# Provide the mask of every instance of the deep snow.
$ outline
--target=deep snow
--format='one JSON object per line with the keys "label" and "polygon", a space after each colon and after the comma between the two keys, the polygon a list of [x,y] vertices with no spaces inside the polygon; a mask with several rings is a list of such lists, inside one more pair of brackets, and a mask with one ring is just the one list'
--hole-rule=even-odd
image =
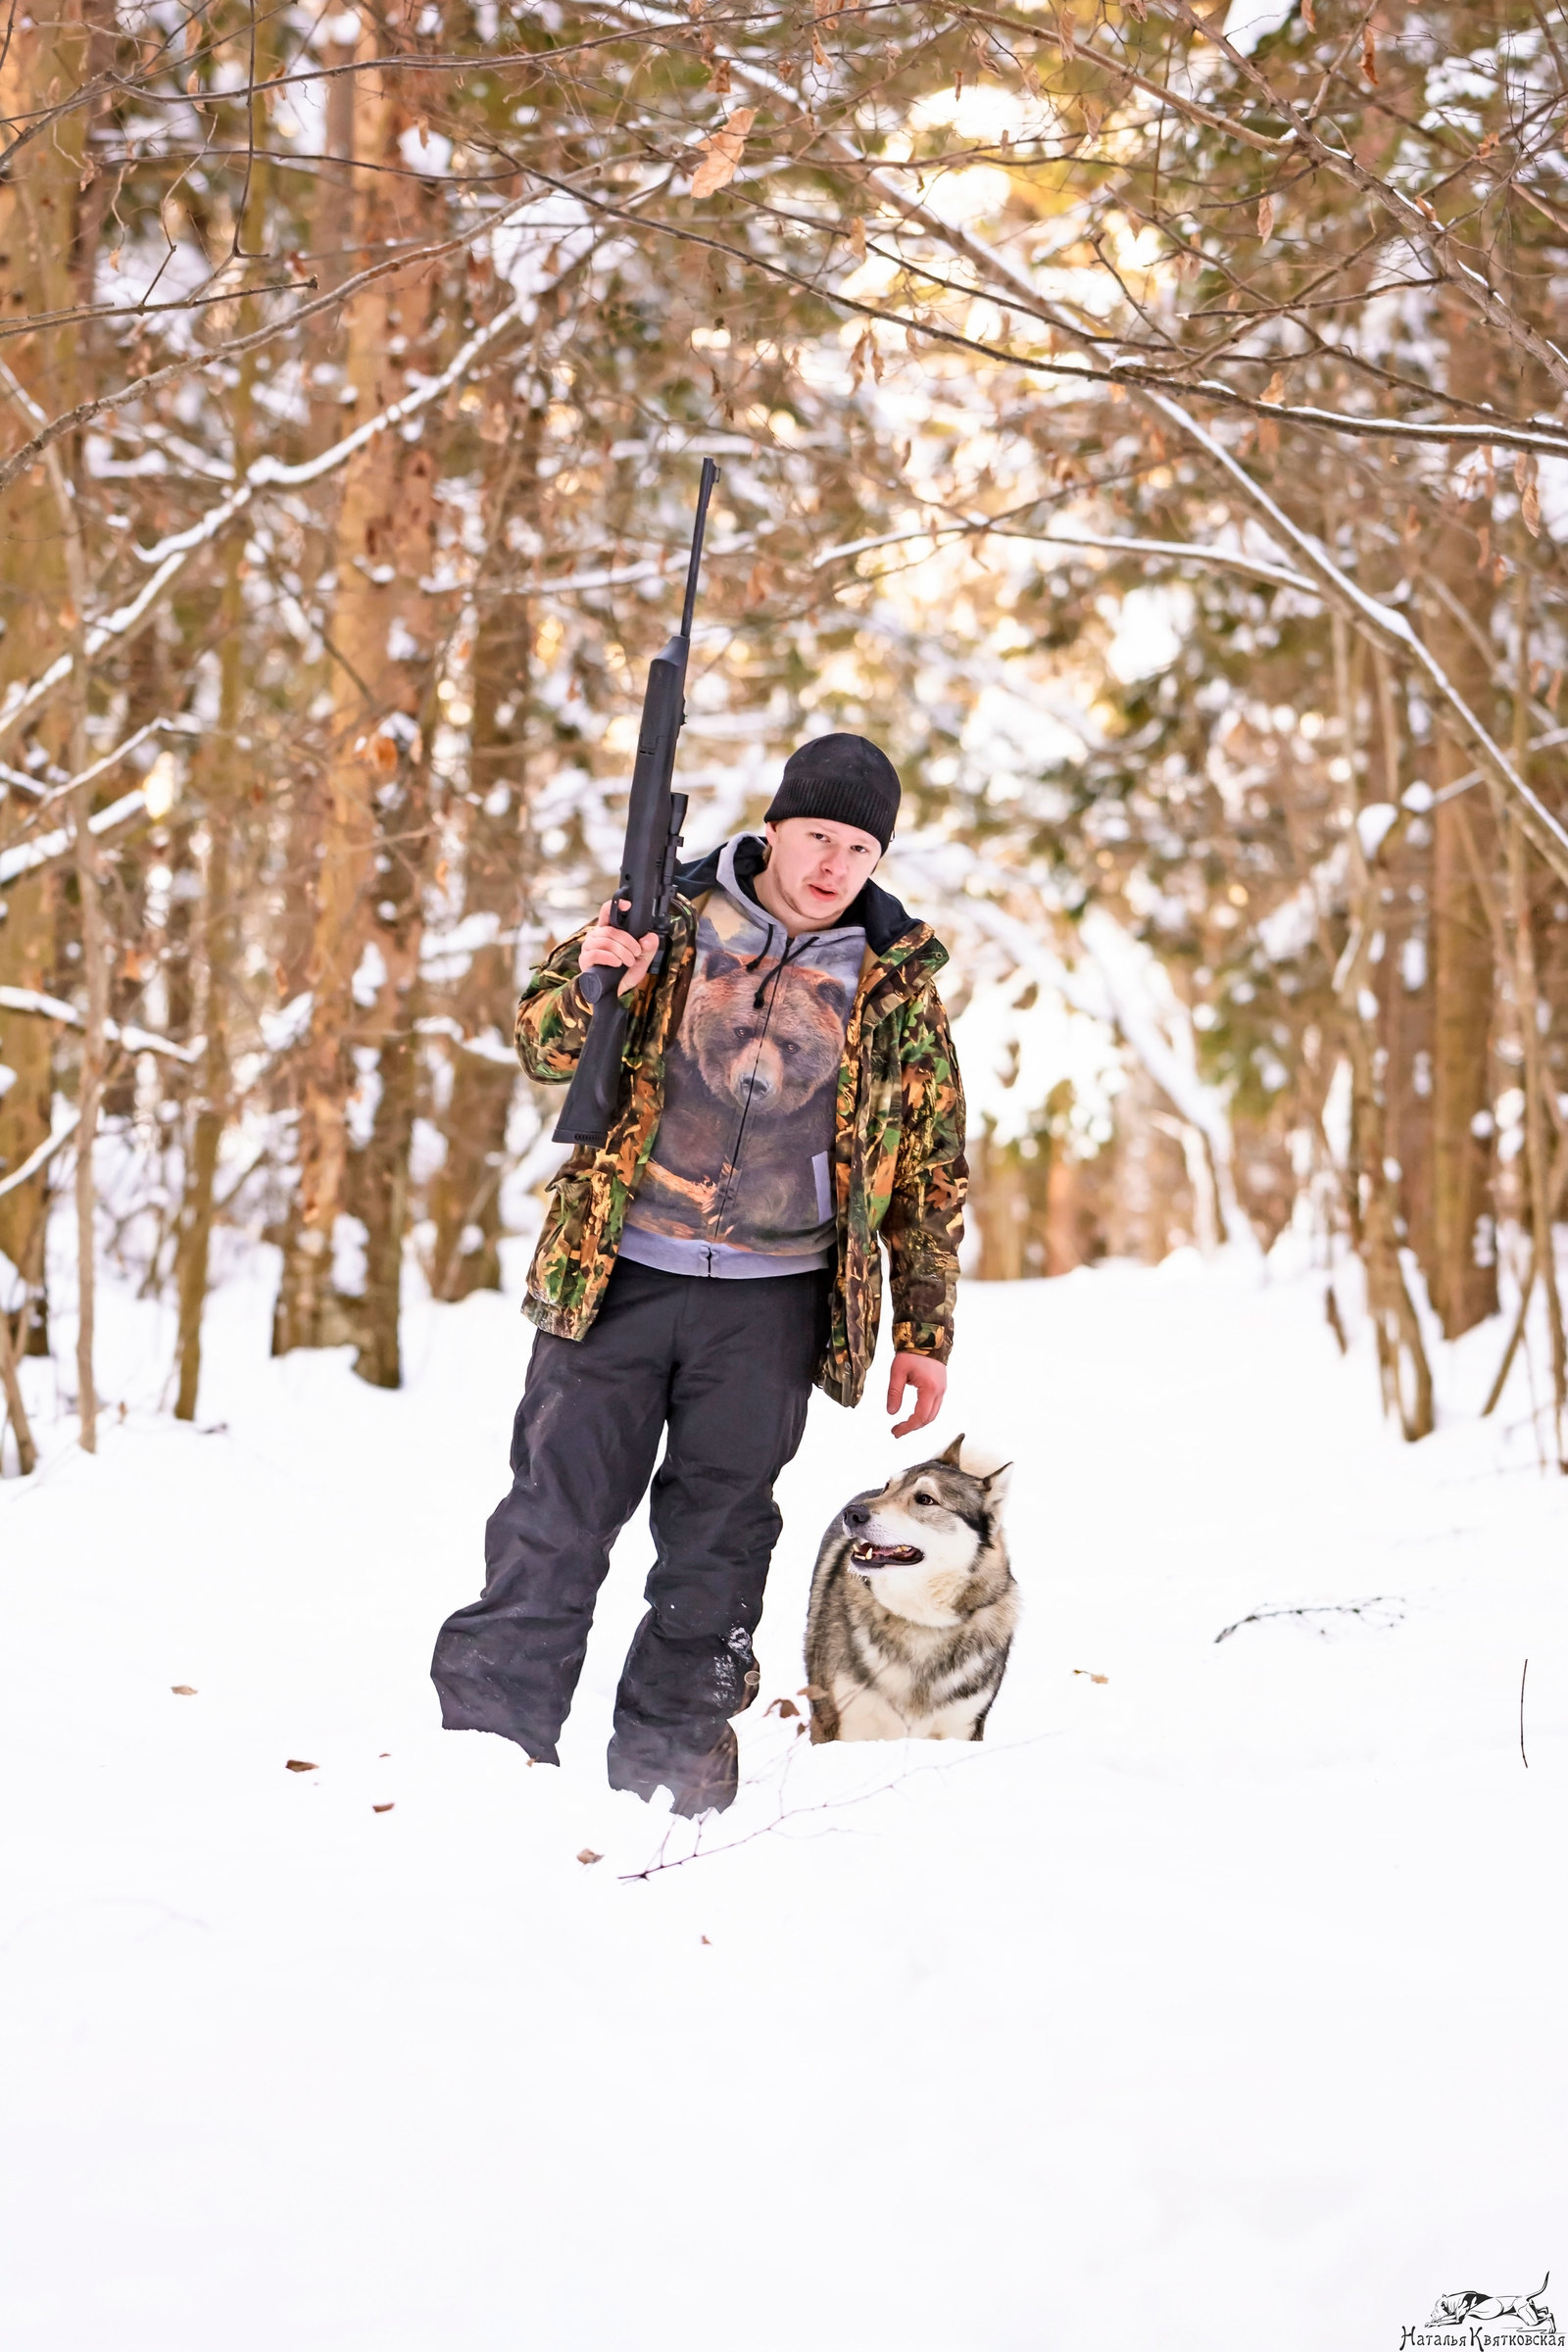
{"label": "deep snow", "polygon": [[[340,1356],[266,1359],[272,1263],[245,1259],[216,1299],[200,1434],[156,1416],[172,1336],[160,1308],[107,1299],[103,1386],[130,1407],[89,1462],[43,1406],[44,1471],[0,1485],[0,1660],[5,1803],[1,2343],[18,2352],[778,2352],[805,2343],[858,2352],[1391,2352],[1445,2289],[1533,2287],[1549,2264],[1566,2302],[1563,1792],[1568,1767],[1561,1483],[1538,1472],[1522,1377],[1497,1423],[1474,1423],[1497,1334],[1480,1333],[1443,1369],[1452,1424],[1407,1449],[1378,1420],[1364,1339],[1341,1361],[1313,1279],[1107,1267],[1048,1284],[965,1286],[951,1405],[932,1441],[893,1446],[875,1396],[853,1417],[815,1399],[760,1642],[765,1701],[798,1690],[805,1589],[820,1527],[849,1494],[959,1431],[1018,1458],[1010,1520],[1026,1621],[985,1745],[813,1749],[760,1705],[742,1724],[744,1793],[691,1862],[639,1882],[670,1825],[602,1786],[611,1690],[639,1607],[645,1530],[622,1539],[558,1774],[482,1736],[441,1734],[425,1667],[439,1618],[472,1592],[529,1337],[512,1298],[409,1309],[410,1386],[391,1396],[356,1384]],[[1221,1628],[1260,1608],[1376,1597],[1375,1611]]]}

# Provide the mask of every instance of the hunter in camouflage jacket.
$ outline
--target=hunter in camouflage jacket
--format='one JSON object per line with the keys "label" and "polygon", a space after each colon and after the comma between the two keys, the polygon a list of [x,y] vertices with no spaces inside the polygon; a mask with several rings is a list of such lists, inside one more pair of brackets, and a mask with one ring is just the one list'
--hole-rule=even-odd
{"label": "hunter in camouflage jacket", "polygon": [[[858,1402],[877,1341],[881,1301],[879,1235],[890,1252],[895,1350],[947,1360],[952,1346],[958,1247],[967,1180],[961,1085],[935,978],[948,954],[931,930],[871,882],[848,917],[864,923],[867,945],[848,1025],[837,1092],[833,1162],[837,1255],[829,1340],[816,1384],[845,1406]],[[539,1328],[564,1338],[580,1339],[594,1320],[617,1253],[627,1205],[637,1190],[661,1122],[665,1050],[679,1023],[695,959],[698,918],[718,872],[717,854],[679,870],[667,947],[631,996],[621,1106],[604,1147],[577,1146],[550,1187],[550,1205],[529,1273],[525,1312]],[[514,1042],[524,1069],[534,1080],[564,1083],[572,1074],[592,1017],[575,987],[581,932],[559,947],[532,976],[518,1007]]]}

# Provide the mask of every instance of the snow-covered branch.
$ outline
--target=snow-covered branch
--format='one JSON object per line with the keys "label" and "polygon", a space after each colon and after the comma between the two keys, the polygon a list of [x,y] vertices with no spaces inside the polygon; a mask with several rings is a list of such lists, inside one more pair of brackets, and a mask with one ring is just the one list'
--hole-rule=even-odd
{"label": "snow-covered branch", "polygon": [[[410,421],[463,380],[479,359],[520,318],[520,306],[514,301],[504,306],[464,344],[446,369],[381,411],[314,458],[291,466],[265,455],[254,462],[232,493],[213,505],[195,523],[136,554],[157,567],[138,595],[117,611],[90,624],[85,633],[85,659],[89,662],[134,635],[192,557],[248,509],[260,490],[304,486],[334,472],[374,439]],[[14,683],[0,711],[0,743],[47,703],[72,675],[74,657],[68,651],[28,684]]]}
{"label": "snow-covered branch", "polygon": [[1317,599],[1324,593],[1313,580],[1235,551],[1182,542],[1124,537],[1027,531],[1003,524],[993,525],[983,520],[877,535],[824,550],[813,560],[812,570],[884,547],[963,537],[1007,539],[1054,547],[1127,554],[1223,567],[1267,584],[1287,587]]}
{"label": "snow-covered branch", "polygon": [[20,1189],[35,1175],[73,1135],[79,1124],[79,1113],[74,1106],[53,1130],[16,1168],[0,1179],[0,1197]]}
{"label": "snow-covered branch", "polygon": [[[104,1025],[105,1036],[131,1054],[152,1053],[191,1065],[199,1061],[205,1049],[205,1040],[197,1038],[184,1045],[131,1024],[121,1024],[109,1018]],[[67,1002],[44,993],[6,985],[0,987],[0,1011],[42,1017],[78,1030],[84,1029],[84,1016]]]}
{"label": "snow-covered branch", "polygon": [[[34,840],[0,852],[0,889],[22,876],[71,853],[76,838],[73,828],[59,828]],[[146,811],[145,788],[137,787],[89,819],[89,829],[93,835],[101,837]]]}
{"label": "snow-covered branch", "polygon": [[1554,871],[1568,881],[1568,831],[1529,786],[1469,707],[1441,664],[1401,612],[1369,595],[1335,564],[1314,536],[1296,524],[1230,453],[1175,401],[1144,391],[1141,397],[1192,440],[1221,468],[1274,534],[1287,544],[1327,600],[1356,631],[1385,654],[1416,670],[1487,775],[1504,791],[1529,838]]}

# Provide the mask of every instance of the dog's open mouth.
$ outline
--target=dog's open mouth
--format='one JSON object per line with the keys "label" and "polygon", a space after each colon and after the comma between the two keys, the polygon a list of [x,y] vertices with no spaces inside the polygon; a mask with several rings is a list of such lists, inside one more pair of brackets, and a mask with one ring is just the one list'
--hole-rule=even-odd
{"label": "dog's open mouth", "polygon": [[873,1567],[921,1563],[924,1558],[923,1552],[914,1546],[906,1544],[878,1545],[862,1541],[851,1545],[851,1560],[858,1567]]}

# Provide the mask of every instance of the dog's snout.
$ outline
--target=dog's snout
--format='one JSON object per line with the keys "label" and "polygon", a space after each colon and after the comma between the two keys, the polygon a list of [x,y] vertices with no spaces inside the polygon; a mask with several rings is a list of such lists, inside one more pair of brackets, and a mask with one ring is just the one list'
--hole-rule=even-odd
{"label": "dog's snout", "polygon": [[870,1513],[865,1507],[859,1504],[853,1503],[846,1506],[843,1513],[843,1520],[846,1527],[853,1530],[861,1529],[869,1523]]}

